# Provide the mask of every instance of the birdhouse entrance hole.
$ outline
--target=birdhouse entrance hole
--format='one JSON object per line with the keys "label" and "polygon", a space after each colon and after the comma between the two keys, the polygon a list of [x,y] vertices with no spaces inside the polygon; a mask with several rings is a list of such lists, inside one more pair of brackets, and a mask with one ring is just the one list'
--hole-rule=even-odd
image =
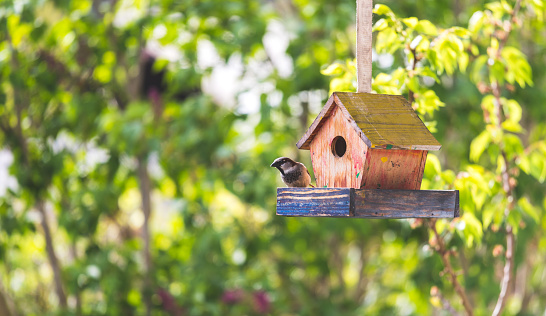
{"label": "birdhouse entrance hole", "polygon": [[332,153],[333,153],[335,157],[344,157],[342,156],[346,153],[347,145],[345,139],[341,136],[336,136],[332,141]]}

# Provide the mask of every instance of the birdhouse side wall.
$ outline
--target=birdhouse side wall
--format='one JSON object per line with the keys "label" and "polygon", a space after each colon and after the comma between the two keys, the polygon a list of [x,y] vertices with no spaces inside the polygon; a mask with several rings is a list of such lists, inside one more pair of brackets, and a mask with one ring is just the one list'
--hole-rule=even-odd
{"label": "birdhouse side wall", "polygon": [[419,190],[421,185],[427,154],[427,150],[405,150],[381,149],[371,148],[367,153],[366,162],[364,168],[364,174],[361,188],[366,189],[394,189]]}
{"label": "birdhouse side wall", "polygon": [[[351,124],[336,104],[331,113],[317,133],[310,145],[310,150],[313,168],[316,181],[317,187],[325,187],[334,188],[343,187],[360,188],[362,182],[364,166],[366,154],[368,148],[356,131],[349,125]],[[335,156],[332,149],[332,142],[336,136],[342,136],[346,143],[346,150],[343,156],[339,157]]]}

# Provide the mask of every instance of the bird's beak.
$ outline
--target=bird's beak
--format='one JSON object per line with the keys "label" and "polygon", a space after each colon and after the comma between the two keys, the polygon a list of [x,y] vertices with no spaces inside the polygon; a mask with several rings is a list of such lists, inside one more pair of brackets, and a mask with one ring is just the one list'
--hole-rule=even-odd
{"label": "bird's beak", "polygon": [[270,166],[271,167],[273,167],[278,168],[281,164],[280,160],[279,159],[275,159],[277,160],[274,160]]}

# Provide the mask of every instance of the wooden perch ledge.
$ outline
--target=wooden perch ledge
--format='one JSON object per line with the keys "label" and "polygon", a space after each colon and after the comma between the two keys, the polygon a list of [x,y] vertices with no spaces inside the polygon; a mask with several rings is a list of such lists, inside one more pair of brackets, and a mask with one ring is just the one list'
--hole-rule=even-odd
{"label": "wooden perch ledge", "polygon": [[338,217],[361,218],[452,218],[459,217],[459,190],[438,191],[434,190],[384,190],[341,188],[277,188],[277,215],[286,216],[313,217]]}

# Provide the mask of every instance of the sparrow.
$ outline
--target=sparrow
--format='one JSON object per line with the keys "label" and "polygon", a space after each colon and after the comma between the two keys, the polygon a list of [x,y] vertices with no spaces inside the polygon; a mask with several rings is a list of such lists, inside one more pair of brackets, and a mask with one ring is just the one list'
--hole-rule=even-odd
{"label": "sparrow", "polygon": [[307,187],[309,186],[314,187],[311,183],[311,177],[307,169],[304,164],[295,161],[289,158],[285,157],[281,157],[274,160],[270,167],[275,167],[280,171],[283,182],[289,187]]}

